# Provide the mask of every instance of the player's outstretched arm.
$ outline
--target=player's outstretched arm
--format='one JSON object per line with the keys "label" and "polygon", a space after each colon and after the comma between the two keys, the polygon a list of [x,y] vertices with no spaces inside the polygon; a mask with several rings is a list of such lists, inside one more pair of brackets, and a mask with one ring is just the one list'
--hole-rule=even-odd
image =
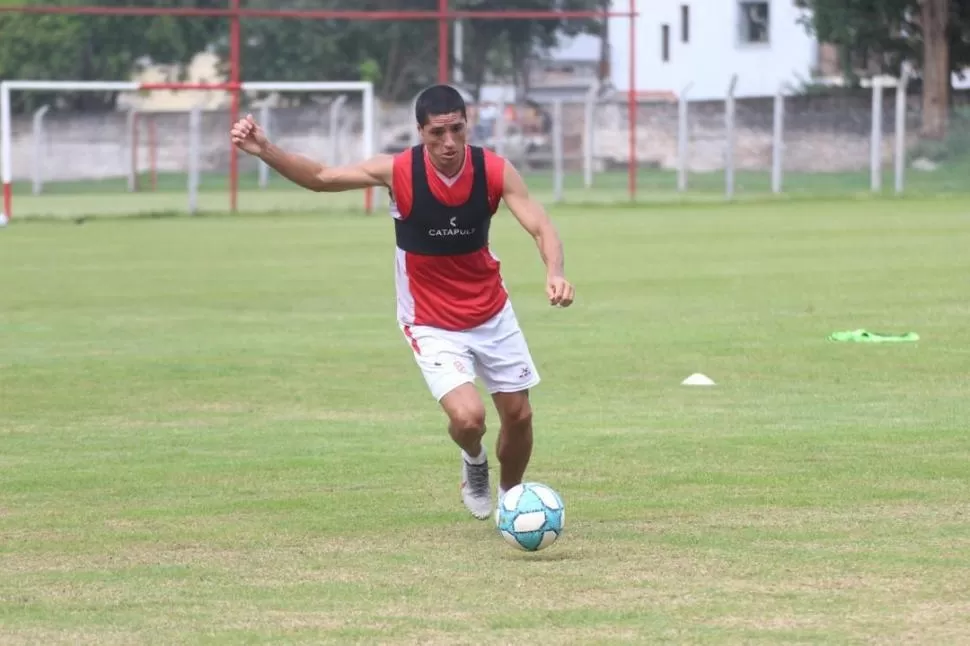
{"label": "player's outstretched arm", "polygon": [[233,144],[248,154],[258,157],[285,178],[309,190],[320,192],[334,192],[390,185],[393,169],[393,158],[389,155],[379,155],[355,165],[329,167],[301,155],[286,151],[270,142],[262,128],[257,124],[251,114],[235,123],[230,132]]}
{"label": "player's outstretched arm", "polygon": [[506,160],[504,165],[503,188],[503,198],[509,209],[524,229],[534,237],[547,271],[547,294],[552,305],[568,306],[574,301],[574,288],[564,276],[564,258],[562,242],[554,225],[543,207],[532,198],[523,179],[513,165]]}

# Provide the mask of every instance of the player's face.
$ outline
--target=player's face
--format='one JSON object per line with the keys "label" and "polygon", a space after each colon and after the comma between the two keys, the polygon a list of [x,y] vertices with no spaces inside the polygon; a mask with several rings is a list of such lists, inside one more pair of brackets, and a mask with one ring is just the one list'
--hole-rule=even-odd
{"label": "player's face", "polygon": [[422,141],[428,151],[433,163],[442,170],[456,169],[461,163],[466,141],[466,120],[459,111],[447,114],[429,116],[429,122],[420,129]]}

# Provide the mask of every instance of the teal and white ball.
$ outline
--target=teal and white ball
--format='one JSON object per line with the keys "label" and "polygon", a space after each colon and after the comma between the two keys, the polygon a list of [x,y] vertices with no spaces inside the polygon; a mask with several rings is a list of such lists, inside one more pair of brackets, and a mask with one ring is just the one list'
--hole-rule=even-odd
{"label": "teal and white ball", "polygon": [[553,544],[562,533],[565,515],[564,504],[558,493],[546,485],[539,483],[529,482],[517,485],[505,493],[499,501],[496,522],[500,533],[506,541],[513,546],[526,551],[536,551],[544,549]]}

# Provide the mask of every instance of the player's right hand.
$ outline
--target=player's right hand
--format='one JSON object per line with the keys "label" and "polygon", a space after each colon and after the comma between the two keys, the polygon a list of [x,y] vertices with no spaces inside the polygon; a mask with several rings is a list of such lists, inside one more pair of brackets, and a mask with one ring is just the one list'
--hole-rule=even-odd
{"label": "player's right hand", "polygon": [[246,117],[239,120],[231,127],[230,134],[232,143],[240,149],[251,155],[257,156],[261,154],[267,146],[268,142],[265,132],[255,121],[250,113]]}

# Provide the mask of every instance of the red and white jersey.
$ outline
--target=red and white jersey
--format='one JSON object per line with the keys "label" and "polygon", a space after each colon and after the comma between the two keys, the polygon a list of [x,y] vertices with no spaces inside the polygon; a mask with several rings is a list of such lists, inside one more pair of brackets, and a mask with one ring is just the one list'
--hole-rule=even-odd
{"label": "red and white jersey", "polygon": [[395,220],[396,236],[396,266],[397,316],[401,326],[424,325],[449,330],[467,330],[478,326],[497,315],[508,301],[508,295],[500,273],[500,262],[488,247],[488,230],[503,193],[504,158],[488,150],[466,145],[463,167],[454,177],[446,177],[434,167],[423,146],[416,146],[397,155],[394,160],[391,199],[391,213]]}

